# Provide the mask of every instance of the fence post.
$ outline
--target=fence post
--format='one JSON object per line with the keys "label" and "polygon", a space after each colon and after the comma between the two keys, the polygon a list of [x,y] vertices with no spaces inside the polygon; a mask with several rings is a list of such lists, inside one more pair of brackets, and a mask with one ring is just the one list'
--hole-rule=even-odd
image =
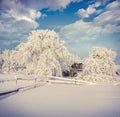
{"label": "fence post", "polygon": [[75,86],[77,83],[77,81],[75,77]]}
{"label": "fence post", "polygon": [[36,88],[36,82],[37,78],[35,76],[35,83],[34,88]]}
{"label": "fence post", "polygon": [[18,81],[17,76],[15,76],[16,80],[16,87],[17,85],[17,79]]}

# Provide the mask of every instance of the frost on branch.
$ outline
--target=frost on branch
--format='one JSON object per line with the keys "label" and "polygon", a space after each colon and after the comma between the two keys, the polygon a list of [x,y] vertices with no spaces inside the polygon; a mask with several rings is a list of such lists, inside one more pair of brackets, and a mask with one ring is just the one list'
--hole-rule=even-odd
{"label": "frost on branch", "polygon": [[93,47],[91,52],[88,58],[85,60],[84,64],[84,68],[82,73],[79,73],[77,77],[82,79],[85,80],[95,82],[112,82],[118,80],[115,77],[115,68],[114,59],[116,55],[116,53],[111,50],[106,49],[108,48],[98,47]]}
{"label": "frost on branch", "polygon": [[60,41],[58,36],[56,33],[56,32],[48,30],[38,30],[36,31],[32,31],[32,32],[28,38],[27,41],[22,43],[17,46],[16,50],[12,51],[6,51],[2,54],[4,62],[3,63],[2,68],[2,72],[9,72],[13,71],[25,73],[30,74],[36,74],[37,76],[38,77],[54,75],[55,76],[60,76],[62,75],[62,71],[67,70],[69,70],[70,66],[75,62],[79,62],[80,60],[79,58],[74,56],[70,53],[69,52],[64,45],[65,44],[61,41]]}

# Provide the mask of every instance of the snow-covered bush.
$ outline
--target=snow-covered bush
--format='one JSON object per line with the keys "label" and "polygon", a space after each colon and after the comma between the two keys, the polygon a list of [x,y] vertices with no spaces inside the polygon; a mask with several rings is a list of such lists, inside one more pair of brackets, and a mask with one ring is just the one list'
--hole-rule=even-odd
{"label": "snow-covered bush", "polygon": [[89,56],[84,62],[84,68],[82,73],[78,74],[78,76],[77,77],[82,79],[85,80],[95,82],[111,82],[116,80],[115,75],[115,66],[114,59],[116,55],[117,54],[113,51],[106,48],[100,47],[93,47],[91,52]]}
{"label": "snow-covered bush", "polygon": [[2,51],[0,54],[0,64],[1,72],[7,72],[16,71],[17,64],[16,59],[16,51],[12,50],[4,50],[6,51]]}
{"label": "snow-covered bush", "polygon": [[1,55],[3,55],[4,64],[2,67],[2,71],[5,72],[15,71],[23,73],[32,74],[36,74],[37,77],[48,76],[52,75],[56,76],[60,76],[62,75],[62,71],[67,70],[69,70],[70,66],[75,62],[79,62],[80,60],[79,58],[74,56],[70,53],[69,52],[66,47],[65,47],[63,42],[59,40],[59,37],[55,31],[45,30],[35,30],[37,31],[32,31],[32,33],[31,33],[26,41],[19,44],[14,51],[7,51],[9,50],[2,52],[5,53]]}

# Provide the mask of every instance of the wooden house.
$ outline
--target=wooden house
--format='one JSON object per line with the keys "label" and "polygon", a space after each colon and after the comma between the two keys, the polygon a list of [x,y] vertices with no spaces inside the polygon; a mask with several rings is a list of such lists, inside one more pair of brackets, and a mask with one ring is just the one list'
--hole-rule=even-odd
{"label": "wooden house", "polygon": [[71,66],[69,76],[71,77],[75,77],[76,76],[78,72],[82,72],[83,70],[83,63],[75,63]]}

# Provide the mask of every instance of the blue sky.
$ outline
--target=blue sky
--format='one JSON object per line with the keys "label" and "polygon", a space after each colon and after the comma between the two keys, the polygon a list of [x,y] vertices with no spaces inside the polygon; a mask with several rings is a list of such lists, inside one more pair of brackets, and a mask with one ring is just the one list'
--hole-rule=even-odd
{"label": "blue sky", "polygon": [[0,0],[0,50],[7,49],[14,49],[18,44],[26,39],[28,35],[32,30],[41,29],[53,29],[60,35],[60,39],[65,41],[65,44],[69,50],[71,52],[83,58],[87,57],[89,53],[89,50],[94,46],[101,46],[109,48],[117,52],[117,56],[116,61],[117,64],[120,64],[120,9],[120,0]]}

